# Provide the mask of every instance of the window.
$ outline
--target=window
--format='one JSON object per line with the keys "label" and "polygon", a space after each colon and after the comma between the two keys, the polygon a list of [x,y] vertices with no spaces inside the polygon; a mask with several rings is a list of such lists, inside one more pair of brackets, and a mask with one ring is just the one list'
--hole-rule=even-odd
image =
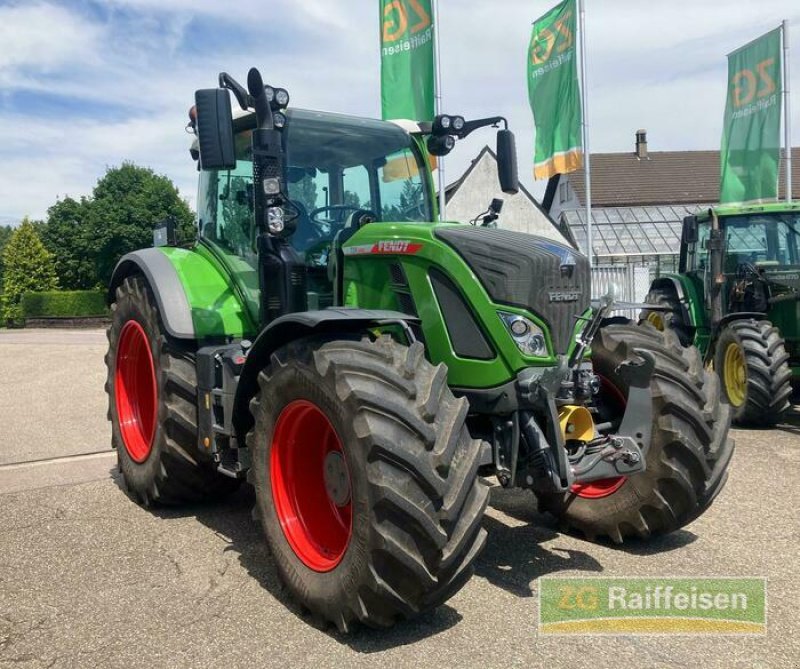
{"label": "window", "polygon": [[293,246],[312,264],[323,261],[336,234],[343,229],[351,215],[359,209],[368,210],[378,221],[391,222],[433,221],[426,170],[413,140],[405,131],[391,123],[353,118],[336,114],[290,110],[284,136],[288,166],[288,196],[294,202],[300,204],[296,231],[291,240]]}
{"label": "window", "polygon": [[692,271],[705,272],[708,268],[708,257],[707,244],[710,234],[710,221],[697,221],[697,243],[687,245],[687,271]]}
{"label": "window", "polygon": [[255,246],[253,212],[253,182],[250,141],[250,133],[236,137],[237,163],[233,170],[221,172],[213,171],[201,171],[200,176],[198,198],[198,207],[200,231],[202,237],[212,243],[223,254],[236,256],[244,259],[255,267]]}
{"label": "window", "polygon": [[723,219],[726,249],[725,273],[734,273],[743,262],[763,267],[796,265],[798,261],[798,231],[796,226],[800,221],[800,216],[788,214],[733,216]]}
{"label": "window", "polygon": [[565,182],[560,184],[559,189],[559,195],[560,203],[564,203],[568,201],[569,198],[568,193],[568,184],[569,183]]}

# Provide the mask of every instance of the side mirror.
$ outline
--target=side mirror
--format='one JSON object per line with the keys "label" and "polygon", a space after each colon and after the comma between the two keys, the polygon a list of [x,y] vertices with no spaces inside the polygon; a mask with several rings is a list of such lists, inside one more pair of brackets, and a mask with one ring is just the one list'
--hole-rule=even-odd
{"label": "side mirror", "polygon": [[508,130],[502,129],[497,132],[497,146],[498,176],[501,188],[504,193],[511,194],[516,194],[519,190],[519,185],[517,156],[514,132]]}
{"label": "side mirror", "polygon": [[693,216],[685,218],[683,223],[682,242],[686,244],[695,244],[698,240],[698,225],[697,218]]}
{"label": "side mirror", "polygon": [[234,169],[236,165],[235,148],[230,99],[230,95],[228,89],[206,89],[195,91],[195,101],[197,117],[197,127],[200,155],[200,167],[204,170],[227,170]]}

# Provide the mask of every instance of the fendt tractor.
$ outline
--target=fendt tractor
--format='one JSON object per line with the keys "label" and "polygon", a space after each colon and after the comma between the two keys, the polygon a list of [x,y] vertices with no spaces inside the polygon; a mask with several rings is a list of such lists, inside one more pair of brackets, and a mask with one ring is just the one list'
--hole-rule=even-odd
{"label": "fendt tractor", "polygon": [[[612,295],[592,307],[588,260],[567,245],[489,226],[439,223],[430,166],[472,131],[497,127],[498,177],[505,193],[518,190],[514,136],[502,116],[468,121],[461,116],[438,115],[433,123],[389,122],[290,108],[287,90],[265,85],[254,68],[244,88],[224,72],[216,89],[197,90],[189,128],[196,136],[190,152],[199,167],[198,239],[180,247],[168,225],[156,236],[160,245],[122,257],[109,287],[112,317],[107,358],[110,414],[121,473],[130,495],[143,505],[172,504],[219,497],[246,480],[255,488],[255,510],[281,578],[313,619],[347,630],[356,622],[383,628],[445,602],[469,579],[487,535],[480,523],[488,502],[488,478],[533,491],[541,507],[589,538],[648,537],[677,529],[704,512],[723,486],[733,447],[716,377],[706,373],[696,348],[683,348],[673,333],[611,317]],[[242,111],[232,112],[231,93]]]}
{"label": "fendt tractor", "polygon": [[792,378],[800,375],[800,210],[800,202],[742,206],[719,206],[684,219],[678,273],[655,279],[646,301],[654,307],[644,311],[641,317],[661,329],[668,328],[675,332],[683,344],[696,346],[720,376],[726,399],[731,404],[733,421],[741,425],[770,427],[781,421],[790,407]]}

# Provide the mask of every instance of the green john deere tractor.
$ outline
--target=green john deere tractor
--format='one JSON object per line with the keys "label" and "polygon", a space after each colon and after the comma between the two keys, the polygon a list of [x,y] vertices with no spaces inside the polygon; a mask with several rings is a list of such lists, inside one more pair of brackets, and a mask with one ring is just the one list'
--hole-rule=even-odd
{"label": "green john deere tractor", "polygon": [[[480,523],[489,498],[486,477],[533,491],[543,509],[590,537],[648,537],[680,528],[706,510],[722,487],[732,452],[728,409],[720,404],[717,378],[705,371],[697,349],[682,347],[674,334],[610,317],[611,298],[591,307],[588,261],[569,246],[515,232],[472,225],[438,224],[430,164],[476,128],[504,125],[497,133],[500,183],[507,193],[518,189],[514,137],[501,117],[468,121],[459,116],[438,116],[433,123],[387,122],[288,108],[288,92],[265,85],[254,68],[245,89],[223,72],[219,88],[197,91],[190,121],[199,173],[197,242],[176,246],[168,226],[157,234],[159,246],[123,256],[108,288],[112,314],[107,355],[109,412],[122,475],[130,494],[143,505],[187,502],[224,495],[245,479],[255,487],[256,513],[281,576],[294,596],[317,617],[346,631],[355,621],[382,628],[437,606],[465,585],[487,536]],[[231,113],[231,92],[243,111]]]}
{"label": "green john deere tractor", "polygon": [[775,203],[751,206],[720,206],[684,219],[678,274],[660,277],[652,285],[646,303],[662,307],[644,310],[641,317],[658,328],[674,330],[683,344],[696,346],[719,375],[726,397],[732,408],[734,422],[746,426],[773,426],[781,421],[790,406],[792,377],[800,374],[800,204]]}

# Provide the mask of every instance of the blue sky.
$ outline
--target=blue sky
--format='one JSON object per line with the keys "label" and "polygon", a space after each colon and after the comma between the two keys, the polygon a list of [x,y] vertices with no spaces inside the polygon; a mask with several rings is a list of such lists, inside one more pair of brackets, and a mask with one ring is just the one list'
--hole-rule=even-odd
{"label": "blue sky", "polygon": [[[289,88],[294,105],[373,116],[379,115],[378,4],[376,0],[136,0],[0,1],[0,222],[16,222],[26,214],[41,218],[58,197],[87,195],[106,168],[130,159],[173,178],[185,198],[194,206],[195,173],[184,128],[194,89],[213,86],[221,69],[244,81],[248,67],[258,65],[269,82]],[[723,110],[726,72],[725,54],[787,18],[792,21],[794,145],[800,145],[800,4],[793,0],[649,0],[587,0],[591,142],[593,151],[632,151],[635,129],[646,127],[651,151],[718,148]],[[531,178],[533,132],[525,82],[525,55],[532,21],[554,3],[550,0],[439,0],[445,109],[473,117],[499,113],[508,116],[517,134],[521,175],[536,194],[542,190]],[[448,181],[457,177],[491,135],[484,134],[463,142],[448,161]]]}

